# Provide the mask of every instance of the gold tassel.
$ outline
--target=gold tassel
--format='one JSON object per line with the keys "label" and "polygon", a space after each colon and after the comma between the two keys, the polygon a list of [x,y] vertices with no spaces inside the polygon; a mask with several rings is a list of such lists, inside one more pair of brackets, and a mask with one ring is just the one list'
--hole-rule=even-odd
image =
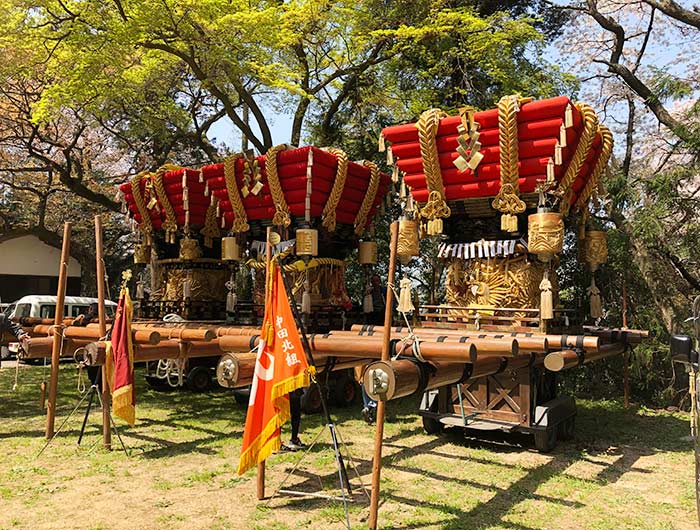
{"label": "gold tassel", "polygon": [[566,128],[569,128],[573,126],[573,118],[572,105],[568,104],[565,111],[565,124],[564,124]]}
{"label": "gold tassel", "polygon": [[304,291],[302,297],[302,302],[301,306],[302,313],[309,314],[311,313],[311,305],[310,284],[309,271],[308,266],[305,273]]}
{"label": "gold tassel", "polygon": [[592,275],[590,287],[587,289],[590,299],[590,315],[592,319],[603,318],[602,304],[600,292],[595,283],[595,279],[593,275]]}
{"label": "gold tassel", "polygon": [[394,166],[392,173],[392,181],[393,183],[397,183],[399,180],[399,170],[398,166]]}
{"label": "gold tassel", "polygon": [[386,161],[387,165],[393,165],[394,161],[393,154],[391,147],[388,147],[386,151]]}
{"label": "gold tassel", "polygon": [[374,311],[373,302],[373,298],[372,293],[371,286],[368,285],[363,301],[363,313],[371,313]]}
{"label": "gold tassel", "polygon": [[379,134],[378,143],[378,150],[379,152],[383,152],[387,149],[386,148],[385,138],[382,133]]}
{"label": "gold tassel", "polygon": [[140,300],[144,298],[144,285],[142,281],[138,281],[136,287],[136,293],[135,297]]}
{"label": "gold tassel", "polygon": [[227,313],[231,313],[235,311],[237,303],[237,296],[233,290],[230,290],[227,295],[226,302],[226,309]]}
{"label": "gold tassel", "polygon": [[541,297],[540,304],[540,318],[543,320],[550,320],[554,318],[553,307],[552,285],[548,277],[548,270],[544,270],[543,278],[540,284]]}
{"label": "gold tassel", "polygon": [[399,300],[397,308],[397,311],[401,313],[408,313],[414,311],[415,308],[412,301],[411,290],[412,285],[410,280],[407,276],[403,276],[405,277],[400,281],[400,289]]}

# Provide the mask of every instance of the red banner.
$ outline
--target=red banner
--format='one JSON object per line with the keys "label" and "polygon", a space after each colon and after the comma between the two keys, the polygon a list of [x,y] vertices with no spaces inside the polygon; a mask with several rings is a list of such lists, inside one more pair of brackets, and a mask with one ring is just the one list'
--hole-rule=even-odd
{"label": "red banner", "polygon": [[111,340],[107,342],[106,362],[107,370],[107,378],[112,396],[112,406],[113,414],[121,418],[133,427],[135,420],[134,354],[132,339],[131,326],[133,307],[127,288],[122,288],[111,333]]}
{"label": "red banner", "polygon": [[281,447],[280,428],[290,418],[290,411],[288,394],[296,389],[309,385],[309,378],[314,369],[308,365],[299,334],[284,286],[279,267],[273,263],[267,277],[268,282],[266,296],[265,312],[250,395],[238,469],[238,473],[242,474],[255,465],[262,462],[272,453]]}

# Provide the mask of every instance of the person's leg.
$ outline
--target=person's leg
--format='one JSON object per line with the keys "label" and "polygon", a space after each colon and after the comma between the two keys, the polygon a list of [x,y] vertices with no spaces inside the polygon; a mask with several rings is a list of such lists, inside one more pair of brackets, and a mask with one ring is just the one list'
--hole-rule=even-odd
{"label": "person's leg", "polygon": [[299,438],[299,434],[301,418],[301,397],[304,389],[297,389],[289,394],[290,403],[291,425],[291,444],[301,446],[302,444]]}

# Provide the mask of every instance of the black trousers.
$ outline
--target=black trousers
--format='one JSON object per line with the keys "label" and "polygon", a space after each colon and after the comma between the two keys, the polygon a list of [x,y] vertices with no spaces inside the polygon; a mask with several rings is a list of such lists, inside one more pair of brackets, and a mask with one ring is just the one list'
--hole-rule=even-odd
{"label": "black trousers", "polygon": [[291,440],[295,440],[298,438],[301,419],[301,397],[303,394],[303,389],[297,389],[289,394],[290,403],[291,425]]}

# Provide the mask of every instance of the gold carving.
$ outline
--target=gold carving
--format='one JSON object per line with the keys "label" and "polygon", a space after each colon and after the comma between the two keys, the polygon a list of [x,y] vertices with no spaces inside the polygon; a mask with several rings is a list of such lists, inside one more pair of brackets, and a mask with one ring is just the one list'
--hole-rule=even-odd
{"label": "gold carving", "polygon": [[[498,308],[537,308],[540,302],[540,284],[546,264],[536,262],[529,262],[525,256],[513,256],[505,258],[484,258],[468,260],[452,259],[447,265],[446,290],[446,304],[463,307],[471,306],[493,308],[496,313]],[[453,310],[452,315],[469,316],[467,311]],[[509,316],[527,316],[523,313],[508,313]]]}
{"label": "gold carving", "polygon": [[140,243],[135,246],[134,255],[134,264],[146,264],[150,263],[151,253],[151,246],[145,243]]}
{"label": "gold carving", "polygon": [[164,271],[165,283],[165,291],[162,299],[170,301],[183,300],[183,289],[184,281],[188,276],[188,272],[191,281],[190,286],[190,295],[189,299],[193,301],[224,301],[228,292],[225,285],[229,277],[229,271],[207,268],[198,268],[195,266],[191,268],[178,268],[166,267]]}
{"label": "gold carving", "polygon": [[229,261],[239,261],[242,259],[242,255],[241,248],[237,241],[236,237],[223,237],[221,241],[221,248],[222,260]]}
{"label": "gold carving", "polygon": [[196,239],[188,238],[186,237],[181,239],[180,244],[180,248],[179,255],[180,259],[187,260],[192,260],[200,258],[202,255],[202,251]]}

